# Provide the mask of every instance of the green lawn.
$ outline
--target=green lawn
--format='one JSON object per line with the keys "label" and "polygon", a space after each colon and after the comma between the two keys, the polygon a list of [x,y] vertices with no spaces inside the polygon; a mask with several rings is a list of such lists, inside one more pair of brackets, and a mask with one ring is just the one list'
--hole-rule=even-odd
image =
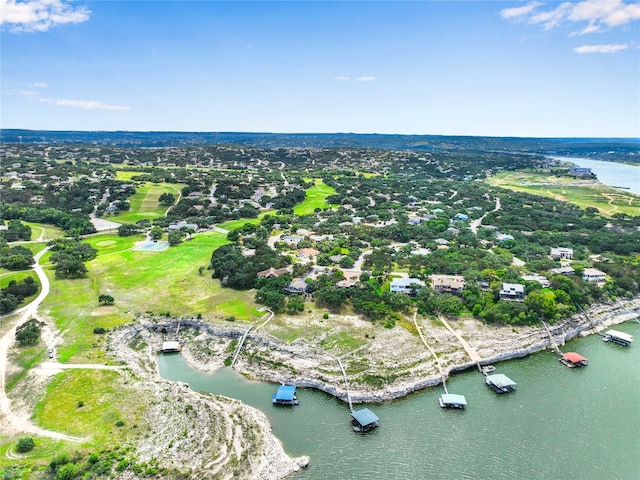
{"label": "green lawn", "polygon": [[306,198],[302,203],[294,207],[294,214],[299,215],[308,215],[314,213],[316,208],[324,209],[330,206],[326,199],[327,197],[336,193],[334,188],[324,184],[323,179],[315,179],[315,185],[310,188],[306,191]]}
{"label": "green lawn", "polygon": [[177,199],[180,192],[184,185],[163,183],[159,184],[146,183],[136,189],[136,193],[129,199],[130,205],[130,211],[123,212],[108,218],[108,219],[116,222],[133,224],[142,219],[152,219],[164,216],[167,207],[159,204],[159,197],[164,193],[171,193]]}

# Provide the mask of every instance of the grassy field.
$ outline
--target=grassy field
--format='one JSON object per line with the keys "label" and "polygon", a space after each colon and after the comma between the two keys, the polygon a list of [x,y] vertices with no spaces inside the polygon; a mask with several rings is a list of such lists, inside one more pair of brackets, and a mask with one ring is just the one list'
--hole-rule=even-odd
{"label": "grassy field", "polygon": [[137,220],[148,219],[150,220],[155,218],[162,217],[167,209],[167,207],[159,204],[159,197],[164,193],[168,193],[172,194],[177,198],[184,185],[178,184],[166,184],[168,183],[156,184],[146,183],[136,189],[136,193],[129,199],[130,203],[130,211],[123,212],[108,218],[110,220],[121,223],[127,223],[134,224]]}
{"label": "grassy field", "polygon": [[131,434],[132,429],[137,429],[138,412],[144,400],[139,400],[135,396],[123,394],[120,373],[112,371],[86,369],[88,370],[68,370],[56,375],[48,387],[43,400],[36,405],[34,416],[36,422],[46,428],[81,437],[89,437],[87,443],[99,445],[117,444]]}
{"label": "grassy field", "polygon": [[629,193],[588,180],[578,180],[566,177],[558,177],[547,174],[520,172],[504,172],[486,179],[492,185],[511,190],[544,196],[576,204],[582,208],[593,207],[598,209],[601,214],[610,216],[616,213],[625,213],[629,215],[640,215],[640,196]]}
{"label": "grassy field", "polygon": [[[44,305],[49,311],[49,315],[56,319],[57,327],[66,334],[64,343],[58,350],[60,361],[105,361],[101,346],[102,336],[93,334],[94,327],[110,328],[130,321],[134,314],[147,312],[177,316],[194,316],[200,314],[205,318],[218,319],[233,316],[239,320],[253,321],[262,315],[256,308],[251,291],[237,291],[221,287],[219,281],[211,278],[211,270],[206,270],[213,250],[227,243],[225,234],[211,232],[197,235],[192,239],[162,252],[131,251],[131,247],[139,237],[120,237],[109,235],[92,237],[89,241],[99,251],[97,259],[87,263],[89,274],[86,279],[66,280],[53,280],[53,271],[49,269],[48,273],[52,279],[52,290]],[[99,294],[109,294],[116,300],[113,306],[99,306],[98,301]]]}
{"label": "grassy field", "polygon": [[336,193],[334,188],[324,184],[324,182],[320,179],[315,179],[315,185],[307,190],[305,200],[300,204],[294,207],[294,214],[299,215],[306,215],[314,213],[316,208],[324,209],[330,206],[326,199],[327,197]]}
{"label": "grassy field", "polygon": [[32,228],[31,235],[31,241],[40,240],[46,243],[47,242],[53,239],[58,238],[65,236],[65,232],[61,229],[57,227],[51,225],[28,222],[25,221],[24,224]]}

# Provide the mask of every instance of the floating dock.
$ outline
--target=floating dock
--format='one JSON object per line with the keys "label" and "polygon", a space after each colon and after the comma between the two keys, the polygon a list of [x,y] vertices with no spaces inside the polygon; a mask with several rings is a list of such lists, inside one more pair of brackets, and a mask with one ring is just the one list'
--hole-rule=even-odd
{"label": "floating dock", "polygon": [[300,404],[296,396],[296,387],[291,385],[281,385],[278,389],[276,393],[273,397],[273,404],[282,405],[289,405],[291,406]]}
{"label": "floating dock", "polygon": [[353,430],[358,433],[365,433],[370,431],[374,429],[379,426],[379,419],[373,412],[366,408],[360,410],[352,412],[351,415],[352,419],[351,421]]}
{"label": "floating dock", "polygon": [[453,394],[442,394],[439,399],[439,403],[442,408],[447,408],[464,409],[467,404],[465,397],[463,395]]}
{"label": "floating dock", "polygon": [[169,353],[180,352],[181,348],[180,342],[176,341],[168,341],[162,343],[161,352],[164,353]]}
{"label": "floating dock", "polygon": [[563,353],[559,361],[570,368],[587,366],[588,362],[588,359],[575,352],[566,352],[568,353]]}
{"label": "floating dock", "polygon": [[506,393],[515,392],[517,384],[504,374],[496,374],[492,375],[487,375],[485,381],[486,384],[490,387],[497,393]]}
{"label": "floating dock", "polygon": [[626,346],[630,346],[633,341],[633,336],[629,334],[615,330],[608,330],[604,336],[603,341],[615,343],[619,345]]}

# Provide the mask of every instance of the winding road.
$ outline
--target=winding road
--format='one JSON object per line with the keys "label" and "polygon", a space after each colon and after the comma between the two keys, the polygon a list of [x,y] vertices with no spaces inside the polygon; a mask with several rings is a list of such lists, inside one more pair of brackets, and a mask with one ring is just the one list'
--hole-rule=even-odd
{"label": "winding road", "polygon": [[17,433],[26,433],[44,437],[75,442],[82,442],[88,439],[67,435],[62,433],[44,429],[33,424],[27,419],[13,412],[11,408],[11,401],[6,394],[6,386],[8,359],[8,352],[14,340],[17,328],[31,318],[37,318],[37,310],[40,304],[47,296],[50,290],[50,284],[48,278],[39,262],[40,258],[50,249],[47,247],[34,256],[35,263],[34,270],[38,276],[42,288],[40,294],[29,304],[9,314],[0,316],[1,319],[11,316],[18,315],[16,323],[0,338],[0,414],[2,418],[2,430]]}

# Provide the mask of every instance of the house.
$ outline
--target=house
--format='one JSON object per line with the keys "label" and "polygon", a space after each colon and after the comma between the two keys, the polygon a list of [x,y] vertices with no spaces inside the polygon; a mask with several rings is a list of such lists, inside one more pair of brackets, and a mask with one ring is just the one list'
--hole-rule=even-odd
{"label": "house", "polygon": [[431,284],[432,288],[437,291],[442,293],[461,294],[466,285],[465,281],[463,277],[458,275],[430,275]]}
{"label": "house", "polygon": [[569,266],[565,266],[563,267],[555,268],[551,269],[551,273],[559,275],[566,275],[564,276],[574,275],[575,272],[573,268]]}
{"label": "house", "polygon": [[296,279],[287,286],[284,289],[286,293],[297,294],[303,294],[307,293],[307,284],[303,278]]}
{"label": "house", "polygon": [[278,269],[272,268],[268,269],[257,273],[257,278],[268,278],[279,277],[285,274],[290,272],[290,266],[289,266]]}
{"label": "house", "polygon": [[317,250],[313,248],[303,248],[297,256],[301,259],[310,259],[313,257],[317,256],[320,252]]}
{"label": "house", "polygon": [[288,235],[282,237],[282,241],[291,246],[292,245],[297,245],[302,239],[303,241],[303,237],[298,235]]}
{"label": "house", "polygon": [[507,283],[503,283],[502,288],[499,293],[499,297],[501,300],[516,301],[523,301],[525,297],[524,285],[520,284]]}
{"label": "house", "polygon": [[606,274],[598,269],[592,268],[585,268],[583,272],[582,279],[589,282],[606,282]]}
{"label": "house", "polygon": [[168,226],[168,230],[171,231],[178,231],[184,229],[190,229],[196,231],[197,231],[198,227],[198,225],[193,223],[179,222],[175,223],[173,223]]}
{"label": "house", "polygon": [[591,168],[580,167],[574,166],[569,172],[569,174],[579,176],[591,176],[592,172]]}
{"label": "house", "polygon": [[464,222],[468,221],[468,215],[461,213],[457,213],[454,217],[455,220]]}
{"label": "house", "polygon": [[416,278],[395,278],[391,281],[390,288],[391,292],[412,294],[416,292],[418,286],[422,287],[426,286],[424,282]]}
{"label": "house", "polygon": [[573,259],[573,249],[569,248],[561,247],[557,247],[555,248],[551,248],[549,256],[554,260],[558,260],[562,259],[569,260]]}
{"label": "house", "polygon": [[549,287],[550,283],[546,276],[542,276],[537,274],[533,274],[531,275],[522,275],[520,278],[526,281],[535,281],[541,284],[543,288],[545,288]]}

